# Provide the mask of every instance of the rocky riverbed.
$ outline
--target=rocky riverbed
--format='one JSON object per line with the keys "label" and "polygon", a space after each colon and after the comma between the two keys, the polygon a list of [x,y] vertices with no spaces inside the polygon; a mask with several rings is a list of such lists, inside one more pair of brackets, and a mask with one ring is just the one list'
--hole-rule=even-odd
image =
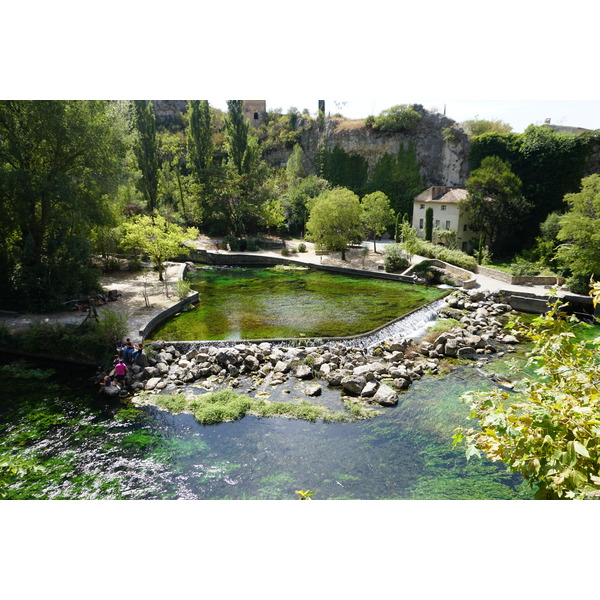
{"label": "rocky riverbed", "polygon": [[447,298],[439,316],[456,319],[460,324],[427,341],[416,342],[407,337],[385,339],[368,350],[333,341],[317,346],[280,346],[274,343],[238,343],[228,347],[189,343],[185,349],[168,342],[156,341],[151,343],[141,363],[130,368],[124,389],[111,386],[103,389],[105,393],[124,396],[134,395],[134,401],[152,404],[152,394],[185,391],[185,385],[199,384],[209,390],[221,387],[242,388],[249,392],[258,389],[276,388],[292,378],[303,384],[300,388],[307,397],[320,396],[324,386],[339,388],[342,394],[382,406],[392,406],[398,403],[400,392],[409,388],[412,382],[427,373],[438,374],[442,363],[447,358],[484,361],[491,356],[513,351],[518,338],[504,332],[500,318],[513,310],[497,293],[474,291],[456,291]]}

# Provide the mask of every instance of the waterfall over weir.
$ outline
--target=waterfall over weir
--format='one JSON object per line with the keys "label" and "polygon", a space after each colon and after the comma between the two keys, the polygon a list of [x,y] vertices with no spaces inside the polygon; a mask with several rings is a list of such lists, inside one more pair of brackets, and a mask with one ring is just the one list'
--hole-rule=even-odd
{"label": "waterfall over weir", "polygon": [[239,344],[255,344],[263,342],[267,342],[277,347],[302,346],[323,346],[343,344],[348,347],[353,347],[368,351],[386,339],[395,338],[408,338],[420,336],[432,322],[436,319],[445,303],[445,298],[440,298],[393,321],[375,330],[362,335],[346,338],[305,338],[283,339],[247,340],[242,339],[230,340],[215,340],[162,342],[165,346],[174,345],[182,352],[186,352],[194,348],[219,347],[224,348],[233,347]]}

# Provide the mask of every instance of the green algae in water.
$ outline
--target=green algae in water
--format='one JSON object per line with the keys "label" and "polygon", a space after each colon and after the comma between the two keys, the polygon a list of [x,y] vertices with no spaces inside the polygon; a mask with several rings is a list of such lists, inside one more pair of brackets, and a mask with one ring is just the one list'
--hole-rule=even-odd
{"label": "green algae in water", "polygon": [[212,268],[193,273],[190,282],[193,289],[199,292],[200,302],[196,308],[176,316],[158,328],[150,337],[165,340],[215,340],[297,338],[308,337],[342,337],[366,333],[446,294],[443,290],[388,280],[328,273],[316,270],[282,270],[239,268]]}

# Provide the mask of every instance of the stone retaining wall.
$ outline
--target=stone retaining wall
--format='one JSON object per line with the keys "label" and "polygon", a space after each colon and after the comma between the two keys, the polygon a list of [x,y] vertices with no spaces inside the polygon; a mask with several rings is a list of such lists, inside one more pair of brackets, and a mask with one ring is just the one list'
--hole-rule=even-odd
{"label": "stone retaining wall", "polygon": [[143,341],[150,332],[163,322],[183,309],[190,304],[198,302],[199,296],[199,292],[194,292],[186,298],[177,302],[155,316],[146,323],[143,328],[139,330],[139,335]]}
{"label": "stone retaining wall", "polygon": [[556,285],[558,279],[554,276],[516,276],[491,268],[478,265],[476,271],[477,273],[503,282],[512,285],[524,285],[528,284],[537,285]]}
{"label": "stone retaining wall", "polygon": [[414,283],[414,277],[380,271],[371,271],[328,265],[309,263],[289,257],[229,252],[211,252],[204,250],[192,250],[185,259],[204,264],[220,266],[266,267],[280,264],[284,265],[291,264],[318,270],[347,275],[353,275],[399,281],[407,283]]}

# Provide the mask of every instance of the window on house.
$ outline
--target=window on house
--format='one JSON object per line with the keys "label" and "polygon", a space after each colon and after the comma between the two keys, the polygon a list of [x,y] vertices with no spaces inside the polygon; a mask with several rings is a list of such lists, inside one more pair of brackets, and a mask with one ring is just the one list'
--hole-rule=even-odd
{"label": "window on house", "polygon": [[254,112],[254,120],[258,120],[259,119],[259,115],[258,112]]}
{"label": "window on house", "polygon": [[466,252],[468,247],[468,242],[462,242],[462,251]]}
{"label": "window on house", "polygon": [[419,229],[423,229],[423,223],[424,223],[423,219],[420,219],[419,222]]}
{"label": "window on house", "polygon": [[444,204],[441,205],[441,210],[445,211],[446,209],[446,205]]}
{"label": "window on house", "polygon": [[450,221],[446,221],[446,230],[449,230],[450,228]]}
{"label": "window on house", "polygon": [[465,232],[468,231],[468,224],[464,224],[463,232],[464,230]]}
{"label": "window on house", "polygon": [[425,207],[425,205],[424,204],[420,204],[420,209],[424,209]]}
{"label": "window on house", "polygon": [[440,224],[440,220],[435,220],[435,227],[438,228],[439,228]]}

